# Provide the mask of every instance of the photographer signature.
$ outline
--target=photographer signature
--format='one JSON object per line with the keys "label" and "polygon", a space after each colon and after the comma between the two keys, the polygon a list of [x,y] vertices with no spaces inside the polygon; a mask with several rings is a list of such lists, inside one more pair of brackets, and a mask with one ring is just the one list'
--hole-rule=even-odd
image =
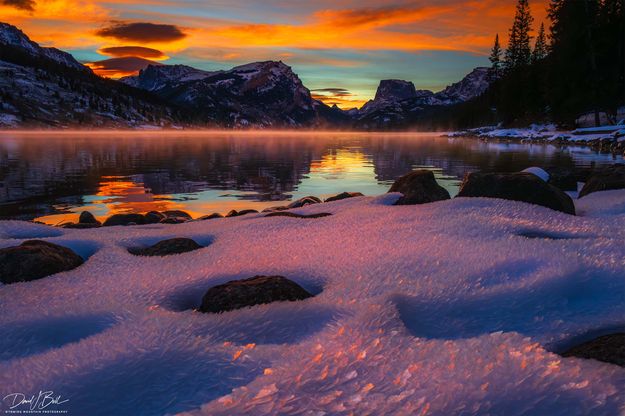
{"label": "photographer signature", "polygon": [[22,406],[28,406],[29,410],[42,410],[48,408],[49,406],[60,405],[69,401],[69,399],[63,400],[61,395],[57,395],[55,396],[53,391],[39,391],[39,393],[29,397],[22,393],[12,393],[5,396],[2,400],[9,405],[9,410],[15,409]]}

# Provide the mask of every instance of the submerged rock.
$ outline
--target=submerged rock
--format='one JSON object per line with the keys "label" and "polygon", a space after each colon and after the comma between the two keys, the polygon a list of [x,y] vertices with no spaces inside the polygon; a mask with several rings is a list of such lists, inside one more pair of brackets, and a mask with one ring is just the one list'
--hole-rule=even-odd
{"label": "submerged rock", "polygon": [[166,218],[167,217],[163,214],[157,211],[150,211],[144,215],[146,224],[156,224]]}
{"label": "submerged rock", "polygon": [[573,347],[560,355],[566,357],[575,357],[589,359],[594,359],[600,361],[615,364],[625,368],[625,333],[614,333],[616,334],[605,335]]}
{"label": "submerged rock", "polygon": [[230,281],[230,282],[210,288],[203,297],[199,311],[207,313],[218,313],[238,309],[255,305],[281,301],[292,301],[301,300],[314,296],[308,292],[296,283],[282,276],[256,276],[248,279]]}
{"label": "submerged rock", "polygon": [[140,214],[115,214],[105,220],[102,226],[134,225],[140,225],[146,223],[145,217]]}
{"label": "submerged rock", "polygon": [[450,199],[450,193],[436,182],[433,172],[428,170],[416,170],[397,179],[388,192],[399,192],[404,195],[394,205],[410,205],[423,204],[437,201]]}
{"label": "submerged rock", "polygon": [[0,281],[6,284],[36,280],[59,272],[71,270],[83,264],[83,259],[70,249],[65,247],[44,241],[38,240],[28,240],[17,246],[0,249]]}
{"label": "submerged rock", "polygon": [[625,165],[621,164],[615,164],[615,165],[598,170],[592,174],[580,192],[579,196],[580,198],[594,192],[619,189],[625,189]]}
{"label": "submerged rock", "polygon": [[327,202],[331,202],[345,199],[349,198],[365,196],[362,193],[358,192],[343,192],[341,193],[336,195],[328,198],[324,201]]}
{"label": "submerged rock", "polygon": [[318,198],[314,196],[308,196],[299,199],[295,201],[288,205],[287,209],[299,208],[303,207],[307,205],[321,203],[322,201]]}
{"label": "submerged rock", "polygon": [[174,238],[161,241],[147,248],[129,248],[128,251],[132,254],[142,256],[164,256],[183,253],[193,251],[203,247],[193,240],[188,238]]}
{"label": "submerged rock", "polygon": [[329,213],[319,213],[306,215],[289,212],[282,211],[280,212],[272,212],[264,216],[267,217],[289,217],[296,218],[309,219],[320,218],[330,216],[333,214]]}
{"label": "submerged rock", "polygon": [[471,173],[466,175],[457,197],[475,197],[496,198],[530,203],[543,206],[575,216],[575,207],[573,201],[566,193],[552,185],[548,184],[534,174],[528,173]]}

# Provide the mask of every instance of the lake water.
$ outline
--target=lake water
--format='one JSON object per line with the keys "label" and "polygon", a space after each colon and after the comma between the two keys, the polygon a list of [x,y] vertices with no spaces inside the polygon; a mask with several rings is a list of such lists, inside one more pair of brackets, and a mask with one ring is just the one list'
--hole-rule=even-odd
{"label": "lake water", "polygon": [[374,196],[385,193],[396,178],[416,168],[434,169],[439,182],[454,196],[465,173],[475,171],[518,171],[531,166],[584,166],[616,163],[624,158],[598,153],[587,148],[509,143],[487,143],[472,139],[444,138],[437,134],[331,133],[155,132],[108,132],[56,133],[34,133],[0,133],[0,218],[36,219],[51,224],[76,220],[78,213],[86,209],[101,219],[115,213],[144,212],[155,210],[182,209],[195,216],[215,212],[226,213],[232,209],[252,208],[260,210],[270,206],[285,205],[290,201],[308,195],[327,197],[347,190]]}

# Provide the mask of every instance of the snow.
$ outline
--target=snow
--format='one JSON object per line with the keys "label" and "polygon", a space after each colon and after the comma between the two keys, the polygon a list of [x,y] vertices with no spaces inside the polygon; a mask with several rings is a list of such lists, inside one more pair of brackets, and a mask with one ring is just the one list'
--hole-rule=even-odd
{"label": "snow", "polygon": [[[419,206],[391,206],[400,194],[354,198],[293,210],[305,214],[328,212],[333,216],[308,220],[281,217],[265,218],[260,214],[182,224],[70,230],[17,221],[0,221],[0,247],[14,246],[25,239],[40,238],[72,248],[88,260],[79,268],[32,282],[0,286],[0,393],[52,390],[70,401],[60,406],[72,414],[105,415],[158,415],[184,413],[190,415],[294,414],[509,415],[615,415],[625,410],[625,369],[596,361],[561,357],[553,353],[586,336],[623,328],[625,299],[625,190],[595,193],[574,202],[583,216],[576,217],[524,203],[492,199],[460,198]],[[281,274],[297,282],[317,296],[300,302],[268,304],[212,316],[194,312],[206,290],[216,284],[260,274]],[[132,256],[125,248],[178,236],[193,238],[206,247],[193,252],[161,258]]]}
{"label": "snow", "polygon": [[529,173],[533,174],[541,179],[545,182],[549,181],[550,177],[549,173],[542,169],[543,168],[535,167],[531,167],[522,171],[522,172]]}

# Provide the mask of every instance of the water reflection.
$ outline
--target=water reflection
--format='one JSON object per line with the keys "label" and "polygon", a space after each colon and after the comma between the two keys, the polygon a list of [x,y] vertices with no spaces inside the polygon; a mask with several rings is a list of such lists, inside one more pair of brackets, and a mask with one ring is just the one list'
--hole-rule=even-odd
{"label": "water reflection", "polygon": [[212,212],[225,213],[231,209],[253,208],[261,209],[308,195],[324,197],[344,191],[352,191],[372,195],[384,193],[396,178],[416,167],[434,168],[440,183],[455,195],[460,179],[465,173],[476,170],[493,171],[517,171],[530,166],[565,166],[614,163],[614,158],[583,148],[559,148],[555,146],[488,143],[471,140],[441,138],[431,134],[346,134],[326,133],[304,134],[282,133],[135,133],[121,132],[58,134],[41,132],[37,134],[0,134],[0,218],[38,219],[53,224],[76,220],[76,213],[86,209],[101,219],[114,213],[145,212],[152,210],[183,209],[196,216]]}

